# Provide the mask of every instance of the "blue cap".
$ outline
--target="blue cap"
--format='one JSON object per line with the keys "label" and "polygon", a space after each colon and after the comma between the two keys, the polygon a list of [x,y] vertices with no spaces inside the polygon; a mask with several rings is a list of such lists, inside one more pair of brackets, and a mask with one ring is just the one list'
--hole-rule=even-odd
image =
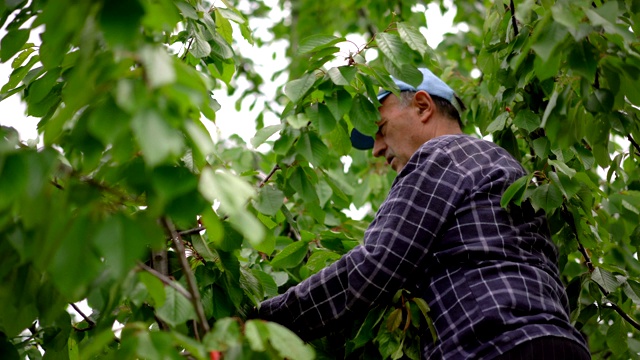
{"label": "blue cap", "polygon": [[[455,106],[455,92],[444,82],[436,76],[429,70],[425,68],[421,68],[417,69],[423,74],[422,82],[416,87],[413,86],[393,77],[393,75],[391,78],[398,87],[400,91],[418,91],[423,90],[430,94],[447,100]],[[352,146],[357,149],[364,150],[373,148],[374,143],[374,139],[370,136],[363,134],[354,128],[351,134],[351,138]],[[387,89],[381,89],[377,96],[378,101],[383,101],[392,92]]]}

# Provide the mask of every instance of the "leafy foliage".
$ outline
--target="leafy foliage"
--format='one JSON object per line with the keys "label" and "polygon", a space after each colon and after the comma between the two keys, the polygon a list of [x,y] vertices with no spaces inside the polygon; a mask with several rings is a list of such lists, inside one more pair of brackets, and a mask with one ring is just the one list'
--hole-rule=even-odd
{"label": "leafy foliage", "polygon": [[[28,115],[38,117],[42,145],[23,144],[14,128],[0,127],[0,307],[0,349],[3,358],[126,358],[220,358],[380,358],[419,358],[419,329],[430,329],[431,341],[437,338],[430,321],[428,303],[401,290],[391,304],[380,304],[341,332],[306,345],[280,325],[245,319],[249,309],[322,269],[361,241],[365,227],[384,198],[394,175],[369,154],[352,150],[348,134],[354,126],[369,134],[376,132],[378,87],[392,88],[388,74],[415,83],[416,66],[428,66],[456,89],[469,108],[464,116],[465,132],[491,137],[523,163],[531,175],[515,182],[504,194],[503,207],[529,199],[535,207],[547,211],[554,239],[560,249],[560,268],[570,296],[573,322],[587,336],[594,359],[639,358],[640,266],[636,258],[640,239],[640,109],[640,5],[632,0],[456,1],[455,25],[463,24],[467,30],[447,35],[434,51],[419,30],[432,27],[421,2],[349,1],[281,1],[291,12],[270,28],[273,41],[252,37],[252,25],[271,10],[265,2],[255,0],[245,12],[225,0],[211,4],[201,0],[113,1],[34,0],[0,2],[0,22],[7,30],[0,42],[0,62],[11,62],[12,74],[0,90],[0,99],[21,95]],[[250,145],[236,137],[215,143],[204,124],[216,120],[218,88],[234,93],[241,79],[250,84],[241,96],[270,98],[264,112],[274,112],[282,123],[265,127],[263,113],[256,120],[256,134]],[[275,94],[261,94],[262,75],[253,68],[256,61],[239,53],[239,42],[263,45],[286,39],[289,82]],[[373,208],[360,222],[349,218],[343,210],[368,204]],[[352,33],[365,34],[363,44],[346,39]],[[84,299],[91,310],[87,315],[74,304]],[[39,33],[41,44],[29,43],[29,35]],[[352,46],[347,55],[338,45]]]}

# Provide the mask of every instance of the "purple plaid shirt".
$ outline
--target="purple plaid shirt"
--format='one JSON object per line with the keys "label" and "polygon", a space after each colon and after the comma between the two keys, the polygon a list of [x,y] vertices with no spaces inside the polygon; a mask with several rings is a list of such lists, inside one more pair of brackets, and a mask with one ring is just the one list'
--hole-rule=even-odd
{"label": "purple plaid shirt", "polygon": [[259,317],[285,325],[306,339],[322,336],[339,327],[345,319],[353,315],[366,313],[370,305],[388,301],[401,288],[411,289],[413,293],[427,301],[437,334],[437,342],[424,341],[423,357],[434,359],[490,359],[526,341],[543,336],[553,336],[571,339],[587,348],[582,337],[570,323],[567,297],[557,269],[557,251],[550,238],[545,216],[532,210],[530,206],[502,208],[499,203],[506,188],[525,173],[520,164],[503,149],[492,143],[465,135],[446,135],[428,141],[414,154],[396,178],[388,195],[365,234],[364,244],[355,248],[336,262],[281,295],[263,302],[259,310]]}

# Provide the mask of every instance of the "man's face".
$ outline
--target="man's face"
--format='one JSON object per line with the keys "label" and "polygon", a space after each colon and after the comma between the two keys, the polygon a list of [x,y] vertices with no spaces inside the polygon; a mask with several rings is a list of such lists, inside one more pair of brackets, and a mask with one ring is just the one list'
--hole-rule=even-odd
{"label": "man's face", "polygon": [[381,119],[378,123],[378,131],[376,135],[373,150],[373,155],[377,157],[385,157],[388,163],[396,172],[400,172],[413,154],[424,142],[420,140],[421,128],[421,124],[417,110],[412,104],[404,106],[395,95],[391,94],[380,103],[382,104],[379,108]]}

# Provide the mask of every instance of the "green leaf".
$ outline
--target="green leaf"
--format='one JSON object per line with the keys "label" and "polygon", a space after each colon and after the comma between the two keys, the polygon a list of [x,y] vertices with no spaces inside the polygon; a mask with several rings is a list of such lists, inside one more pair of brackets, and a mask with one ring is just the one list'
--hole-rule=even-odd
{"label": "green leaf", "polygon": [[196,319],[196,313],[190,301],[171,287],[167,286],[165,287],[166,299],[163,305],[156,309],[156,313],[159,318],[171,325],[175,327],[186,322],[187,321]]}
{"label": "green leaf", "polygon": [[215,171],[210,168],[205,168],[201,174],[199,185],[199,190],[204,197],[212,203],[216,200],[220,201],[222,210],[232,215],[236,214],[239,210],[244,209],[246,202],[251,198],[255,196],[255,192],[254,188],[241,178],[225,170],[221,170]]}
{"label": "green leaf", "polygon": [[264,323],[269,331],[269,341],[273,347],[281,357],[293,360],[306,360],[315,358],[315,352],[312,347],[306,344],[290,330],[279,324],[271,322]]}
{"label": "green leaf", "polygon": [[30,29],[12,29],[7,32],[0,42],[0,61],[4,63],[12,57],[24,46],[28,39],[30,34]]}
{"label": "green leaf", "polygon": [[630,42],[637,41],[637,37],[628,30],[628,26],[618,25],[618,17],[619,11],[617,2],[607,2],[595,9],[584,8],[585,13],[591,22],[592,25],[601,26],[607,33],[620,35],[625,41]]}
{"label": "green leaf", "polygon": [[148,109],[143,109],[136,114],[131,122],[131,126],[139,144],[143,154],[142,154],[148,165],[152,167],[158,165],[174,155],[176,157],[181,154],[184,146],[183,138],[180,133],[169,125],[156,110]]}
{"label": "green leaf", "polygon": [[138,275],[139,280],[144,284],[153,302],[151,305],[157,308],[162,307],[165,302],[166,298],[166,293],[162,281],[153,275],[147,272],[139,272]]}
{"label": "green leaf", "polygon": [[595,80],[595,76],[597,68],[597,56],[591,44],[587,41],[583,41],[576,44],[568,55],[568,64],[574,73],[585,78],[589,83],[593,83]]}
{"label": "green leaf", "polygon": [[[400,68],[404,65],[410,63],[410,52],[406,51],[401,38],[396,35],[387,33],[378,33],[376,36],[376,41],[380,49],[380,52],[396,66]],[[410,83],[413,85],[417,85],[422,81],[420,79],[416,84]]]}
{"label": "green leaf", "polygon": [[205,261],[214,262],[219,261],[219,256],[215,250],[209,247],[209,244],[205,240],[203,236],[199,234],[191,235],[191,243],[194,249]]}
{"label": "green leaf", "polygon": [[257,199],[255,200],[253,204],[256,209],[262,213],[270,216],[274,216],[279,210],[282,205],[283,205],[285,197],[284,193],[275,186],[271,185],[267,185],[262,188],[259,191]]}
{"label": "green leaf", "polygon": [[342,66],[338,67],[334,67],[328,70],[328,74],[332,81],[337,85],[345,86],[349,86],[351,82],[355,79],[355,76],[357,72],[356,68],[352,66]]}
{"label": "green leaf", "polygon": [[227,19],[235,22],[239,24],[244,24],[246,21],[245,17],[235,9],[230,9],[221,7],[217,7],[216,9],[216,13],[222,16]]}
{"label": "green leaf", "polygon": [[326,146],[318,136],[311,132],[304,132],[300,137],[297,142],[296,147],[297,151],[302,154],[305,158],[315,166],[320,167],[324,164],[327,159],[328,153],[329,155],[329,150]]}
{"label": "green leaf", "polygon": [[301,263],[308,251],[308,245],[306,242],[298,241],[292,243],[286,247],[271,260],[271,265],[275,268],[281,268],[281,269],[294,267]]}
{"label": "green leaf", "polygon": [[426,320],[429,328],[433,343],[437,342],[437,333],[435,327],[431,318],[428,313],[430,312],[430,309],[427,303],[421,298],[413,298],[412,301],[414,301],[419,308]]}
{"label": "green leaf", "polygon": [[401,39],[412,49],[423,55],[430,49],[425,38],[419,30],[406,22],[397,22],[397,29]]}
{"label": "green leaf", "polygon": [[489,124],[485,130],[485,134],[490,134],[500,130],[504,129],[506,122],[506,121],[509,117],[509,112],[505,111],[499,115]]}
{"label": "green leaf", "polygon": [[141,229],[137,223],[123,216],[116,215],[106,219],[101,225],[97,226],[95,232],[94,243],[101,253],[105,262],[116,277],[124,277],[136,263],[140,259],[147,253],[147,240],[145,232]]}
{"label": "green leaf", "polygon": [[378,130],[377,121],[379,121],[380,115],[375,107],[367,98],[360,94],[357,94],[353,99],[352,107],[349,113],[349,117],[354,127],[364,134],[374,136]]}
{"label": "green leaf", "polygon": [[184,125],[187,133],[202,155],[207,156],[215,153],[215,148],[211,136],[206,128],[202,123],[198,123],[191,121],[187,121]]}
{"label": "green leaf", "polygon": [[514,125],[529,132],[532,132],[540,127],[541,121],[539,115],[534,113],[528,109],[523,109],[517,113],[513,121]]}
{"label": "green leaf", "polygon": [[257,352],[261,352],[265,351],[268,338],[269,331],[266,325],[262,321],[256,320],[250,320],[245,323],[244,333],[248,343],[252,350]]}
{"label": "green leaf", "polygon": [[293,115],[287,116],[284,120],[293,128],[297,130],[307,126],[310,120],[306,115],[305,113],[299,113]]}
{"label": "green leaf", "polygon": [[[225,8],[216,8],[215,13],[215,17],[216,19],[215,23],[215,27],[217,31],[228,44],[233,44],[233,29],[230,22],[226,17],[222,15],[222,10]],[[231,10],[227,12],[235,15]]]}
{"label": "green leaf", "polygon": [[550,213],[555,209],[561,206],[563,202],[563,198],[562,193],[557,185],[551,183],[540,185],[533,190],[531,196],[530,196],[533,206],[536,210],[541,208],[545,210],[545,212]]}
{"label": "green leaf", "polygon": [[329,47],[340,42],[347,41],[342,37],[322,35],[314,35],[303,39],[300,43],[298,50],[298,54],[303,54],[318,51],[324,48]]}
{"label": "green leaf", "polygon": [[196,58],[203,58],[209,56],[212,50],[211,46],[206,40],[202,34],[198,31],[193,33],[193,41],[190,48],[189,47],[189,52]]}
{"label": "green leaf", "polygon": [[548,164],[555,167],[556,169],[557,170],[563,173],[571,178],[576,174],[576,170],[573,169],[563,162],[558,160],[548,160]]}
{"label": "green leaf", "polygon": [[176,81],[176,73],[173,64],[173,58],[168,54],[164,48],[147,46],[141,49],[139,53],[141,61],[144,67],[147,81],[152,88],[160,87],[160,86],[173,83]]}
{"label": "green leaf", "polygon": [[392,332],[398,329],[402,323],[402,309],[398,308],[396,308],[396,309],[392,311],[387,319],[386,328],[389,332]]}
{"label": "green leaf", "polygon": [[207,350],[221,350],[229,348],[240,343],[241,339],[241,334],[240,327],[237,320],[233,318],[225,317],[227,318],[218,319],[215,323],[212,330],[206,334],[202,341],[202,342]]}
{"label": "green leaf", "polygon": [[607,291],[611,293],[615,291],[620,285],[620,283],[612,273],[606,270],[601,267],[596,267],[591,274],[591,279],[600,286]]}
{"label": "green leaf", "polygon": [[101,10],[99,18],[101,27],[106,40],[114,45],[127,45],[132,43],[142,33],[139,28],[142,17],[145,13],[145,10],[138,0],[128,1],[130,0],[112,0],[105,3]]}
{"label": "green leaf", "polygon": [[630,235],[630,244],[634,246],[640,246],[640,225],[637,225]]}
{"label": "green leaf", "polygon": [[529,183],[533,175],[528,175],[520,178],[513,182],[505,191],[502,196],[501,201],[501,207],[506,208],[512,202],[520,207],[524,194]]}
{"label": "green leaf", "polygon": [[[273,277],[266,273],[260,270],[253,268],[251,270],[253,274],[259,281],[263,288],[265,297],[272,297],[278,295],[278,286],[275,281]],[[273,250],[264,253],[270,254]],[[275,241],[274,244],[275,246]]]}
{"label": "green leaf", "polygon": [[273,125],[264,127],[258,130],[255,135],[251,140],[251,143],[254,148],[256,148],[265,142],[269,138],[274,134],[279,131],[283,128],[283,124]]}
{"label": "green leaf", "polygon": [[329,97],[325,96],[325,103],[328,108],[333,116],[335,120],[341,120],[344,115],[349,111],[352,106],[352,96],[345,90],[340,89],[333,93]]}
{"label": "green leaf", "polygon": [[287,83],[284,88],[285,93],[292,103],[296,104],[302,100],[307,93],[313,86],[316,80],[316,75],[313,73],[309,73],[304,75],[298,79],[293,80]]}
{"label": "green leaf", "polygon": [[549,15],[545,20],[538,23],[533,41],[533,45],[531,46],[541,58],[543,62],[547,62],[556,49],[565,39],[568,33],[567,29],[564,26],[552,21]]}
{"label": "green leaf", "polygon": [[317,179],[312,178],[302,167],[297,167],[291,174],[289,179],[289,183],[294,190],[308,203],[318,203],[319,199],[314,186],[316,182],[317,184]]}
{"label": "green leaf", "polygon": [[605,339],[607,346],[612,352],[614,354],[622,355],[627,353],[629,347],[627,342],[629,329],[627,330],[625,321],[619,318],[617,318],[611,326],[607,330]]}

